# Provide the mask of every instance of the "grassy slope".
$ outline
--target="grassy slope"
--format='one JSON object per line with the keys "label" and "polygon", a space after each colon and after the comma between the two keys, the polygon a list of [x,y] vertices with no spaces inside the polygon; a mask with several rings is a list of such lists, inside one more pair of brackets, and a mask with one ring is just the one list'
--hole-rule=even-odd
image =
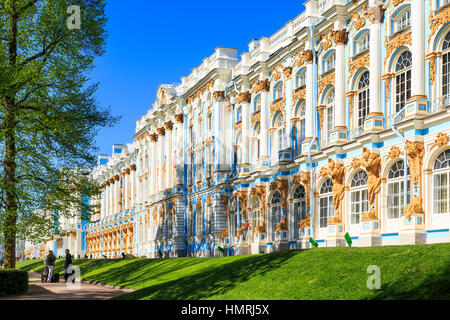
{"label": "grassy slope", "polygon": [[[118,299],[232,299],[240,300],[264,299],[450,299],[450,244],[361,248],[327,248],[299,251],[286,251],[265,255],[259,255],[205,259],[195,258],[183,258],[159,260],[144,259],[122,260],[77,260],[73,263],[82,267],[82,278],[134,288],[135,292],[119,297]],[[366,283],[369,275],[366,268],[371,265],[378,265],[381,270],[382,290],[368,290]],[[18,264],[23,270],[43,271],[42,261],[26,261]],[[63,261],[57,261],[55,270],[63,272]]]}

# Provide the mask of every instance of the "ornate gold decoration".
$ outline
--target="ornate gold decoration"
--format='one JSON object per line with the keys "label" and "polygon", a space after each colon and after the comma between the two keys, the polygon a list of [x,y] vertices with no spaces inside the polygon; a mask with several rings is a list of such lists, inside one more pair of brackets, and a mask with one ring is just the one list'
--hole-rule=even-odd
{"label": "ornate gold decoration", "polygon": [[253,89],[252,89],[254,93],[264,92],[268,92],[270,88],[270,84],[268,79],[264,80],[258,81],[257,82],[253,82]]}
{"label": "ornate gold decoration", "polygon": [[335,82],[335,74],[336,73],[332,72],[321,77],[319,81],[319,96],[321,96],[324,90],[328,85],[336,83]]}
{"label": "ornate gold decoration", "polygon": [[302,59],[308,64],[312,64],[313,62],[313,54],[312,50],[304,50],[302,53]]}
{"label": "ornate gold decoration", "polygon": [[243,92],[239,94],[237,100],[235,101],[239,104],[244,103],[250,103],[251,101],[251,93],[247,91],[248,92]]}
{"label": "ornate gold decoration", "polygon": [[184,117],[182,113],[178,114],[176,114],[175,117],[176,122],[179,123],[183,123],[184,121]]}
{"label": "ornate gold decoration", "polygon": [[301,99],[305,98],[306,94],[306,88],[299,88],[295,90],[293,94],[293,105],[295,106],[298,102]]}
{"label": "ornate gold decoration", "polygon": [[385,81],[386,85],[386,97],[388,104],[390,100],[391,88],[391,79],[396,75],[393,73],[388,73],[383,75],[382,74],[382,79]]}
{"label": "ornate gold decoration", "polygon": [[322,44],[323,49],[326,51],[332,46],[332,42],[330,38],[332,35],[333,30],[330,28],[331,29],[327,32],[329,33],[323,33],[320,37],[320,41]]}
{"label": "ornate gold decoration", "polygon": [[351,167],[355,169],[360,167],[360,166],[364,167],[367,173],[368,177],[367,186],[368,184],[368,198],[370,206],[371,207],[368,213],[363,214],[362,220],[378,219],[378,201],[377,196],[380,191],[381,187],[381,179],[380,175],[381,167],[381,159],[379,154],[371,152],[368,148],[363,148],[363,154],[361,159],[354,158]]}
{"label": "ornate gold decoration", "polygon": [[266,211],[265,200],[266,190],[265,186],[256,186],[251,189],[251,196],[255,195],[258,197],[260,205],[261,212],[263,216],[263,219],[259,225],[255,228],[255,232],[256,234],[260,233],[264,233],[266,232],[265,223],[266,215]]}
{"label": "ornate gold decoration", "polygon": [[165,128],[163,127],[159,128],[157,128],[158,135],[163,136],[165,135]]}
{"label": "ornate gold decoration", "polygon": [[437,147],[447,146],[450,140],[448,134],[442,132],[438,134],[436,139],[432,146],[431,145],[430,152],[433,148]]}
{"label": "ornate gold decoration", "polygon": [[260,111],[258,111],[251,114],[251,124],[253,128],[257,122],[260,122],[261,115]]}
{"label": "ornate gold decoration", "polygon": [[237,194],[238,197],[240,202],[240,210],[245,219],[247,219],[247,208],[248,192],[246,191],[238,191]]}
{"label": "ornate gold decoration", "polygon": [[404,0],[393,0],[392,3],[395,7],[396,6],[404,2]]}
{"label": "ornate gold decoration", "polygon": [[335,31],[330,30],[330,35],[333,40],[336,44],[337,45],[344,45],[347,43],[348,37],[348,33],[345,28],[341,30],[337,30]]}
{"label": "ornate gold decoration", "polygon": [[422,188],[422,175],[423,159],[425,150],[423,142],[412,142],[407,140],[406,142],[405,151],[407,155],[410,169],[411,181],[412,186],[416,192],[419,188],[419,195],[415,194],[413,198],[413,192],[411,192],[411,204],[406,206],[404,210],[406,219],[410,219],[411,214],[418,213],[424,213],[423,207],[422,205],[423,201]]}
{"label": "ornate gold decoration", "polygon": [[389,158],[394,160],[395,159],[399,158],[400,155],[404,153],[396,146],[393,146],[390,150],[388,157]]}
{"label": "ornate gold decoration", "polygon": [[173,129],[173,122],[169,121],[167,122],[165,122],[164,125],[166,130],[172,131]]}
{"label": "ornate gold decoration", "polygon": [[434,16],[432,10],[429,17],[430,28],[431,30],[429,37],[429,42],[437,31],[441,29],[442,26],[446,24],[450,21],[450,7],[447,6],[441,10],[440,10],[436,16]]}
{"label": "ornate gold decoration", "polygon": [[327,107],[324,105],[319,105],[321,106],[317,106],[318,113],[319,117],[319,122],[320,130],[322,133],[323,128],[324,116],[323,118],[324,110]]}
{"label": "ornate gold decoration", "polygon": [[365,54],[367,55],[359,56],[353,60],[349,63],[349,76],[350,74],[349,81],[352,78],[356,71],[363,67],[369,67],[370,65],[370,58],[369,54]]}
{"label": "ornate gold decoration", "polygon": [[350,91],[346,93],[346,95],[349,101],[349,113],[351,120],[353,117],[354,99],[354,97],[357,93],[357,91]]}
{"label": "ornate gold decoration", "polygon": [[283,73],[285,77],[286,80],[289,80],[291,77],[292,71],[292,67],[286,67],[285,69],[284,67]]}
{"label": "ornate gold decoration", "polygon": [[379,23],[383,20],[384,16],[384,11],[385,11],[382,7],[382,5],[378,6],[371,7],[365,6],[363,8],[363,13],[366,19],[368,19],[372,24],[377,23]]}
{"label": "ornate gold decoration", "polygon": [[430,60],[429,61],[430,67],[430,82],[431,86],[433,86],[435,81],[436,69],[436,58],[441,56],[442,54],[439,52],[433,52],[427,55],[426,54],[426,59]]}
{"label": "ornate gold decoration", "polygon": [[354,26],[357,31],[361,29],[366,23],[364,16],[361,17],[358,12],[354,12],[351,16],[351,21],[356,20]]}
{"label": "ornate gold decoration", "polygon": [[405,30],[403,31],[398,33],[394,35],[394,37],[390,40],[386,35],[385,43],[386,53],[385,62],[385,66],[387,62],[387,61],[391,56],[393,52],[397,50],[399,48],[405,45],[411,45],[412,41],[411,36],[411,31]]}
{"label": "ornate gold decoration", "polygon": [[283,97],[284,98],[280,99],[276,102],[270,106],[270,113],[272,118],[273,116],[277,111],[281,111],[283,113],[283,117],[285,117],[285,105],[286,99]]}
{"label": "ornate gold decoration", "polygon": [[188,104],[191,104],[196,98],[200,98],[205,92],[210,90],[214,85],[214,80],[210,80],[203,86],[192,94],[187,100]]}
{"label": "ornate gold decoration", "polygon": [[215,102],[221,102],[225,101],[225,92],[223,91],[215,91],[213,95],[215,100],[217,101]]}
{"label": "ornate gold decoration", "polygon": [[278,81],[281,77],[280,71],[279,73],[277,69],[278,68],[273,68],[272,71],[272,77],[274,78],[271,78],[275,81]]}
{"label": "ornate gold decoration", "polygon": [[329,221],[331,223],[342,223],[343,212],[342,211],[342,201],[344,197],[345,191],[345,184],[344,180],[345,176],[345,169],[344,165],[339,163],[337,165],[333,159],[328,159],[328,167],[321,168],[320,175],[322,177],[331,177],[333,184],[333,199],[335,212],[335,216],[333,220]]}
{"label": "ornate gold decoration", "polygon": [[206,198],[206,205],[211,205],[212,203],[212,199],[210,194],[208,194]]}

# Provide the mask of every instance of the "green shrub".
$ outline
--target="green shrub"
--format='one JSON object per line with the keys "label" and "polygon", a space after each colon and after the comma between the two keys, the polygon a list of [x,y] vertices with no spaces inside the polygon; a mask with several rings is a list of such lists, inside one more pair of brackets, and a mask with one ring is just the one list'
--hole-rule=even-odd
{"label": "green shrub", "polygon": [[28,283],[29,279],[27,271],[12,269],[0,269],[0,296],[7,296],[24,294],[28,292]]}

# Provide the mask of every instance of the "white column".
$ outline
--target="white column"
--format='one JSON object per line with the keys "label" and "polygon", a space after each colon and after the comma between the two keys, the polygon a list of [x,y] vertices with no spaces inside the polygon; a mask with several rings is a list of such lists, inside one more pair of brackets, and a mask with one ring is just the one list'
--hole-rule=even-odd
{"label": "white column", "polygon": [[136,205],[137,201],[135,192],[136,178],[136,166],[134,163],[131,167],[130,178],[131,178],[130,185],[130,189],[131,197],[130,206],[134,205],[132,204]]}
{"label": "white column", "polygon": [[178,185],[182,185],[183,183],[183,179],[184,157],[184,149],[183,151],[184,145],[184,118],[183,114],[177,114],[175,117],[177,129],[177,134],[176,139],[177,143],[175,145],[176,150],[177,150],[176,167],[177,169],[175,173],[176,177],[175,180],[175,184]]}
{"label": "white column", "polygon": [[157,190],[156,186],[157,180],[157,147],[158,135],[153,133],[150,137],[151,141],[151,189],[151,193],[152,195],[156,194]]}
{"label": "white column", "polygon": [[335,128],[340,129],[346,129],[345,118],[345,82],[345,46],[347,39],[347,32],[344,28],[343,30],[335,31],[333,38],[336,44],[336,53],[335,94],[335,104],[336,108],[335,117]]}
{"label": "white column", "polygon": [[129,189],[129,184],[128,186],[130,175],[130,170],[128,167],[124,172],[124,183],[123,187],[124,203],[124,209],[125,211],[129,209],[129,199],[128,195]]}
{"label": "white column", "polygon": [[142,172],[140,157],[142,150],[141,146],[139,143],[138,145],[137,162],[136,164],[137,166],[135,184],[136,182],[136,203],[139,207],[142,200],[141,199],[141,182],[139,178],[141,176]]}
{"label": "white column", "polygon": [[169,188],[171,187],[172,175],[172,170],[173,166],[172,159],[172,137],[173,123],[169,121],[165,123],[166,134],[165,139],[165,154],[167,159],[166,164],[166,176],[165,189]]}
{"label": "white column", "polygon": [[112,177],[110,180],[109,201],[110,204],[109,209],[108,216],[111,216],[114,210],[114,191],[114,180]]}
{"label": "white column", "polygon": [[412,63],[411,96],[413,97],[424,98],[425,94],[425,23],[425,0],[415,0],[411,2],[411,18],[412,52]]}
{"label": "white column", "polygon": [[165,156],[164,151],[165,130],[163,127],[158,129],[159,138],[158,141],[159,148],[158,152],[159,156],[159,171],[158,192],[164,191],[164,185],[165,181],[163,179],[163,172],[164,160]]}
{"label": "white column", "polygon": [[309,49],[307,53],[304,52],[303,55],[307,54],[311,54],[311,60],[307,60],[306,75],[306,87],[305,102],[306,106],[305,119],[305,140],[311,140],[314,135],[314,114],[315,110],[313,110],[313,86],[318,85],[313,83],[313,68],[312,51]]}
{"label": "white column", "polygon": [[260,146],[261,148],[260,153],[260,157],[269,158],[268,133],[268,124],[269,120],[268,117],[270,110],[269,111],[270,106],[269,91],[270,87],[267,79],[266,84],[261,92],[261,103],[260,132]]}
{"label": "white column", "polygon": [[250,115],[251,109],[250,104],[251,96],[250,92],[244,92],[242,98],[242,132],[241,153],[242,159],[241,163],[245,165],[249,164],[249,148],[250,126]]}
{"label": "white column", "polygon": [[[376,115],[381,113],[381,83],[382,63],[381,59],[382,55],[381,52],[384,45],[381,40],[381,33],[382,25],[380,19],[375,19],[378,17],[374,17],[370,25],[370,65],[369,69],[370,73],[370,83],[369,87],[370,93],[370,102],[369,106],[370,114],[374,114]],[[376,6],[372,2],[371,5]]]}

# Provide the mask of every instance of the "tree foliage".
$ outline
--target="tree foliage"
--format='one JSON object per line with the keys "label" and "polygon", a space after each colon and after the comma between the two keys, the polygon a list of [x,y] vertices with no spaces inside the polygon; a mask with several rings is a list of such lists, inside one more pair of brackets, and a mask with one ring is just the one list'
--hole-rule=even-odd
{"label": "tree foliage", "polygon": [[[55,224],[55,217],[79,217],[81,213],[87,220],[93,209],[85,199],[96,195],[98,187],[86,172],[87,167],[94,165],[96,152],[95,137],[101,127],[113,125],[118,119],[112,116],[109,109],[101,107],[94,97],[99,83],[92,83],[88,76],[93,69],[95,58],[105,53],[106,34],[105,0],[0,0],[0,192],[0,231],[4,234],[6,262],[14,266],[14,239],[17,234],[22,234],[37,242],[55,234],[64,234],[63,226]],[[66,23],[71,14],[66,11],[72,5],[79,5],[81,14],[81,29],[69,29]]]}

